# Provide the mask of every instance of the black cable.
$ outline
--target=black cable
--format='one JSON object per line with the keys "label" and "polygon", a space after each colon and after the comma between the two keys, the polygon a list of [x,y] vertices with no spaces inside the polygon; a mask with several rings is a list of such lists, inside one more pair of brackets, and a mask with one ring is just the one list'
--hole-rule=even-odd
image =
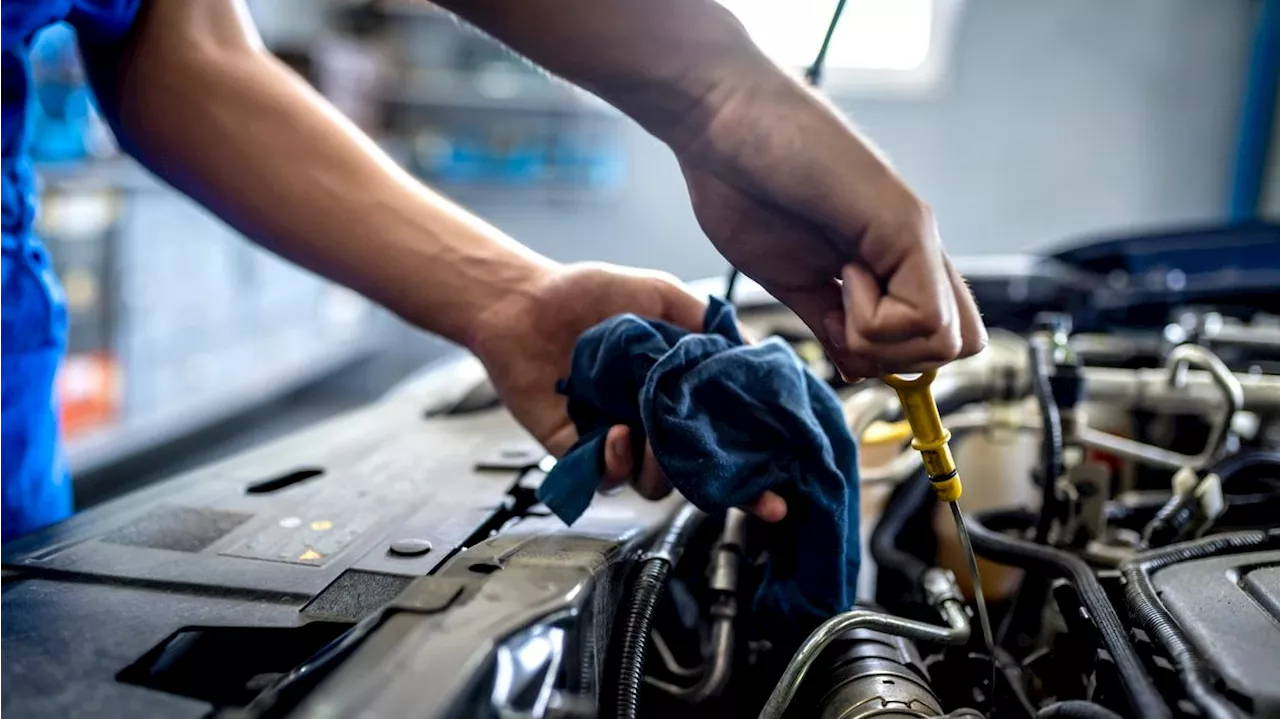
{"label": "black cable", "polygon": [[1067,700],[1048,705],[1040,709],[1036,714],[1036,719],[1122,719],[1120,715],[1101,705],[1092,702],[1080,700]]}
{"label": "black cable", "polygon": [[872,533],[870,552],[877,566],[877,585],[883,580],[885,571],[896,572],[906,579],[910,587],[919,587],[924,574],[930,567],[925,561],[899,548],[898,539],[904,535],[904,529],[911,518],[916,515],[932,495],[932,488],[927,476],[921,471],[911,476],[890,499]]}
{"label": "black cable", "polygon": [[1040,411],[1042,424],[1041,469],[1043,474],[1042,501],[1034,535],[1036,543],[1047,544],[1052,523],[1058,511],[1056,483],[1064,470],[1064,445],[1061,414],[1046,371],[1047,349],[1043,343],[1032,341],[1030,352],[1030,363],[1032,386]]}
{"label": "black cable", "polygon": [[[806,70],[805,75],[806,79],[811,86],[816,88],[820,85],[827,55],[831,41],[846,4],[846,0],[838,0],[817,55],[812,63]],[[733,305],[733,294],[741,272],[735,267],[731,267],[726,279],[724,298],[729,304]]]}
{"label": "black cable", "polygon": [[1209,472],[1218,475],[1225,488],[1238,475],[1251,470],[1269,468],[1274,472],[1271,479],[1280,479],[1280,451],[1274,450],[1246,450],[1234,454],[1220,461],[1210,468]]}
{"label": "black cable", "polygon": [[280,716],[299,701],[303,694],[312,688],[350,654],[381,625],[385,615],[380,611],[366,617],[326,645],[308,660],[280,677],[258,695],[238,715],[242,717],[257,717]]}
{"label": "black cable", "polygon": [[726,281],[724,296],[725,301],[731,305],[733,304],[733,296],[736,285],[740,276],[740,271],[735,267],[731,266]]}
{"label": "black cable", "polygon": [[1141,623],[1147,634],[1163,648],[1177,668],[1188,697],[1208,719],[1236,719],[1243,716],[1243,712],[1214,689],[1214,678],[1205,662],[1183,634],[1173,618],[1162,604],[1151,580],[1151,574],[1160,569],[1182,562],[1205,557],[1255,551],[1280,546],[1280,528],[1218,535],[1140,554],[1120,565],[1125,581],[1125,599],[1132,617]]}
{"label": "black cable", "polygon": [[822,74],[829,46],[845,6],[847,0],[839,0],[837,4],[815,60],[805,73],[806,78],[812,86],[816,87],[821,84]]}
{"label": "black cable", "polygon": [[643,683],[645,658],[654,609],[665,587],[670,564],[663,559],[653,559],[644,563],[632,587],[631,598],[623,615],[623,625],[618,652],[619,666],[616,696],[612,697],[612,715],[621,718],[633,719],[639,715],[639,698]]}
{"label": "black cable", "polygon": [[1074,585],[1099,632],[1102,642],[1112,656],[1134,716],[1140,719],[1171,719],[1172,712],[1157,690],[1132,644],[1126,629],[1090,566],[1077,556],[1058,549],[1000,533],[1009,529],[1026,530],[1034,520],[1030,513],[1022,510],[1002,510],[972,514],[967,521],[973,545],[977,553],[992,560],[1013,566],[1068,578]]}
{"label": "black cable", "polygon": [[665,588],[668,575],[703,516],[691,505],[686,504],[658,538],[642,562],[631,588],[630,596],[624,611],[620,612],[614,632],[615,639],[610,649],[610,664],[616,667],[616,681],[604,684],[601,704],[604,716],[631,719],[638,717],[640,696],[643,685],[646,654],[655,607]]}
{"label": "black cable", "polygon": [[[1041,416],[1042,433],[1040,457],[1040,470],[1043,479],[1040,510],[1035,523],[1034,541],[1047,545],[1053,521],[1059,512],[1059,503],[1055,484],[1064,471],[1064,442],[1060,408],[1046,369],[1049,360],[1047,347],[1040,341],[1030,342],[1029,359],[1031,385]],[[1022,580],[1020,590],[1014,597],[997,633],[997,644],[1004,644],[1009,633],[1015,626],[1038,625],[1038,615],[1047,593],[1047,585],[1037,577],[1028,575]]]}
{"label": "black cable", "polygon": [[[1206,525],[1215,519],[1202,515],[1199,498],[1192,493],[1174,494],[1158,511],[1153,518],[1144,526],[1142,534],[1144,545],[1153,548],[1164,547],[1202,533]],[[1245,503],[1249,501],[1249,496],[1235,498],[1232,491],[1241,488],[1231,486],[1244,483],[1249,478],[1265,480],[1253,483],[1253,487],[1261,493],[1274,492],[1276,487],[1266,480],[1280,480],[1280,452],[1272,450],[1250,450],[1236,453],[1220,461],[1201,476],[1217,475],[1228,504]]]}

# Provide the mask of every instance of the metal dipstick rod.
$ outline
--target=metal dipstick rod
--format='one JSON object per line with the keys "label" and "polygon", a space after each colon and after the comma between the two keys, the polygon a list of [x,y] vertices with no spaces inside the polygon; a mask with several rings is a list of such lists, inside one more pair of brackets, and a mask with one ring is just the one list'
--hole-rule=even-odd
{"label": "metal dipstick rod", "polygon": [[952,433],[944,427],[931,387],[936,375],[936,370],[928,370],[913,378],[895,374],[884,375],[883,381],[897,392],[906,419],[913,433],[912,448],[920,453],[927,476],[938,499],[949,504],[963,552],[967,561],[983,638],[992,663],[992,677],[991,692],[995,692],[995,662],[994,641],[975,555],[959,503],[963,488],[958,469],[949,446]]}

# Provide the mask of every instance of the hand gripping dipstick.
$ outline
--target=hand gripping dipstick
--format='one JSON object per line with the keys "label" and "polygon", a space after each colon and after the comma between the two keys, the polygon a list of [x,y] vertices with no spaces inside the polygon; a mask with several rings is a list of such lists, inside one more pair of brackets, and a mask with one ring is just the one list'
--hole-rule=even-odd
{"label": "hand gripping dipstick", "polygon": [[959,504],[963,488],[959,473],[949,446],[951,434],[943,425],[939,411],[930,386],[936,376],[936,370],[929,370],[914,378],[893,374],[885,375],[882,380],[896,391],[913,435],[911,447],[920,453],[927,476],[938,499],[949,504],[963,550],[966,556],[983,638],[992,663],[991,693],[995,692],[995,661],[994,642],[975,555]]}

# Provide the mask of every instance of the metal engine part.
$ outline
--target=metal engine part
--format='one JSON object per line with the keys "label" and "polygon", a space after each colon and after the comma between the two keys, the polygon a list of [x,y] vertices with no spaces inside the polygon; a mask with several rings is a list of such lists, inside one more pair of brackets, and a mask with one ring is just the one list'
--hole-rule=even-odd
{"label": "metal engine part", "polygon": [[871,717],[890,719],[918,719],[943,715],[940,702],[930,687],[928,672],[914,643],[905,638],[870,629],[859,629],[848,633],[849,647],[840,653],[832,668],[830,682],[832,688],[821,701],[819,718],[824,719],[865,719]]}

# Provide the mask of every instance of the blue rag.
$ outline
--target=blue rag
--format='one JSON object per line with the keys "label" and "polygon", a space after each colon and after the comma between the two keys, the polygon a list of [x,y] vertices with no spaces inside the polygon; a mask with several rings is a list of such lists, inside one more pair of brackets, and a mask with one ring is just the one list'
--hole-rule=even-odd
{"label": "blue rag", "polygon": [[616,316],[586,331],[575,346],[569,379],[560,381],[559,390],[568,397],[568,412],[581,438],[544,479],[537,495],[556,515],[571,525],[589,505],[603,475],[605,434],[612,425],[628,425],[641,443],[646,435],[662,472],[683,496],[709,514],[748,504],[769,489],[786,499],[789,511],[783,522],[762,526],[769,560],[753,607],[768,632],[805,633],[833,614],[853,606],[860,560],[857,446],[845,422],[839,400],[828,385],[810,372],[787,344],[777,339],[754,345],[744,344],[731,305],[712,297],[702,334],[628,314]]}

